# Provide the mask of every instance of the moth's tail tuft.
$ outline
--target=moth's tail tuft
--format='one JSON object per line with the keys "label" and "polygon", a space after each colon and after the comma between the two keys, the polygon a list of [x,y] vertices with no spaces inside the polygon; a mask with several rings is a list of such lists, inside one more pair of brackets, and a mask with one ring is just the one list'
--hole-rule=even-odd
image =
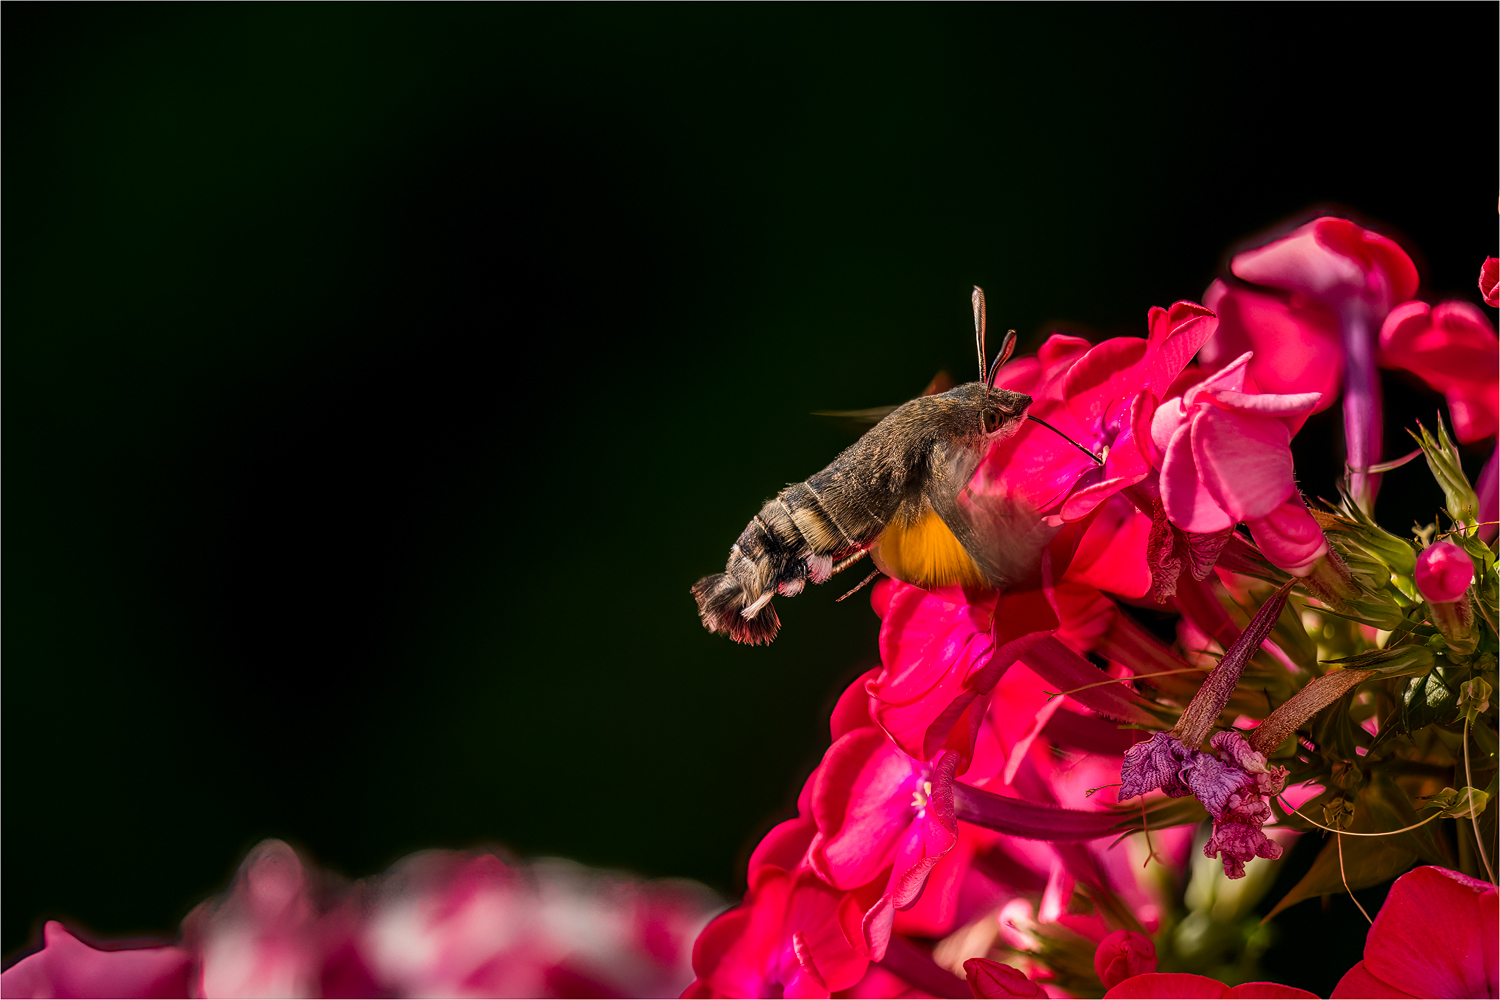
{"label": "moth's tail tuft", "polygon": [[692,588],[704,626],[711,632],[726,633],[735,641],[750,645],[768,644],[777,634],[780,624],[778,614],[767,600],[752,617],[745,617],[742,613],[746,606],[746,594],[741,584],[726,574],[715,574],[700,579]]}

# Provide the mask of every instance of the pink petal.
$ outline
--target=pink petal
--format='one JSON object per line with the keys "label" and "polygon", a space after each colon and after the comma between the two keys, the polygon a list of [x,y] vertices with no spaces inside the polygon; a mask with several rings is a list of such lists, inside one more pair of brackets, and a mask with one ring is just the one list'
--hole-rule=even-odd
{"label": "pink petal", "polygon": [[1418,282],[1416,270],[1409,257],[1392,241],[1344,219],[1322,217],[1265,246],[1236,255],[1231,262],[1231,272],[1246,281],[1307,295],[1332,305],[1353,297],[1363,298],[1383,312],[1396,302],[1412,297]]}
{"label": "pink petal", "polygon": [[1151,588],[1151,576],[1146,557],[1146,548],[1151,529],[1151,520],[1121,495],[1116,495],[1101,506],[1083,536],[1064,580],[1133,598],[1143,597]]}
{"label": "pink petal", "polygon": [[1179,527],[1188,531],[1209,534],[1232,527],[1235,522],[1217,503],[1201,483],[1191,440],[1192,423],[1183,423],[1172,437],[1165,452],[1161,474],[1161,489],[1163,504],[1168,518]]}
{"label": "pink petal", "polygon": [[1147,342],[1137,338],[1115,338],[1100,343],[1070,368],[1063,382],[1063,395],[1068,411],[1081,428],[1098,431],[1123,401],[1133,397],[1143,386],[1144,380],[1135,369],[1146,353]]}
{"label": "pink petal", "polygon": [[1268,982],[1250,982],[1231,987],[1224,993],[1224,997],[1233,1000],[1298,1000],[1298,998],[1310,998],[1318,1000],[1318,995],[1304,990],[1280,984]]}
{"label": "pink petal", "polygon": [[1396,988],[1418,996],[1445,998],[1496,996],[1500,981],[1496,968],[1497,935],[1500,931],[1500,891],[1491,885],[1439,866],[1421,866],[1397,879],[1368,934],[1363,958],[1368,973]]}
{"label": "pink petal", "polygon": [[1224,983],[1207,977],[1183,973],[1147,973],[1126,979],[1107,991],[1104,1000],[1151,1000],[1156,997],[1162,1000],[1217,1000],[1227,995],[1228,988]]}
{"label": "pink petal", "polygon": [[1189,417],[1182,397],[1169,399],[1157,408],[1151,418],[1150,431],[1150,445],[1153,464],[1159,469],[1162,465],[1166,450],[1173,436]]}
{"label": "pink petal", "polygon": [[1392,1000],[1416,1000],[1414,995],[1393,987],[1370,974],[1362,960],[1349,970],[1340,980],[1331,993],[1331,1000],[1377,1000],[1377,998],[1392,998]]}
{"label": "pink petal", "polygon": [[1494,435],[1500,425],[1500,343],[1486,316],[1476,307],[1464,301],[1449,301],[1430,308],[1424,302],[1412,301],[1396,306],[1381,327],[1378,363],[1383,367],[1409,370],[1446,397],[1454,418],[1455,437],[1466,443]]}
{"label": "pink petal", "polygon": [[1221,408],[1257,416],[1275,417],[1281,419],[1304,416],[1317,410],[1321,398],[1319,393],[1274,394],[1270,393],[1246,393],[1229,390],[1221,390],[1207,394],[1213,403]]}
{"label": "pink petal", "polygon": [[1263,552],[1272,563],[1296,576],[1306,576],[1313,566],[1328,550],[1327,540],[1299,496],[1294,495],[1265,517],[1247,521],[1253,536]]}
{"label": "pink petal", "polygon": [[1200,354],[1204,363],[1213,369],[1246,351],[1255,353],[1248,370],[1258,386],[1267,393],[1321,392],[1319,411],[1335,402],[1342,382],[1343,354],[1337,317],[1327,309],[1291,305],[1283,297],[1214,281],[1204,299],[1219,315],[1219,329]]}
{"label": "pink petal", "polygon": [[880,667],[875,667],[859,678],[846,689],[835,706],[830,719],[831,740],[835,741],[846,733],[856,729],[876,724],[870,714],[870,701],[866,688],[868,683],[875,680],[881,672]]}
{"label": "pink petal", "polygon": [[188,976],[191,957],[185,949],[172,946],[103,951],[93,948],[76,938],[58,921],[48,921],[44,924],[44,950],[26,957],[0,975],[0,991],[6,997],[184,997],[188,995]]}
{"label": "pink petal", "polygon": [[[1191,425],[1191,446],[1196,467],[1204,486],[1217,505],[1235,521],[1266,517],[1295,491],[1288,429],[1280,420],[1261,418],[1208,406],[1198,412]],[[1181,525],[1189,530],[1201,529]]]}
{"label": "pink petal", "polygon": [[1479,289],[1486,304],[1492,307],[1500,306],[1500,281],[1500,259],[1493,257],[1487,257],[1482,266],[1478,283]]}
{"label": "pink petal", "polygon": [[821,877],[838,889],[853,889],[873,881],[889,864],[915,818],[914,794],[921,789],[923,766],[900,751],[881,730],[872,727],[848,733],[829,748],[813,779],[812,810],[819,832],[809,850],[810,861]]}
{"label": "pink petal", "polygon": [[1199,396],[1206,392],[1227,390],[1234,391],[1244,391],[1248,368],[1253,358],[1253,352],[1248,352],[1236,358],[1220,369],[1194,385],[1183,394],[1184,406],[1191,410],[1197,403]]}
{"label": "pink petal", "polygon": [[983,958],[970,958],[963,963],[971,991],[976,998],[999,998],[1003,1000],[1041,998],[1048,996],[1040,986],[1013,967]]}
{"label": "pink petal", "polygon": [[1166,310],[1154,307],[1147,313],[1150,331],[1145,359],[1145,385],[1159,399],[1165,396],[1170,385],[1181,373],[1193,356],[1214,333],[1218,325],[1218,319],[1210,309],[1192,302],[1180,301]]}

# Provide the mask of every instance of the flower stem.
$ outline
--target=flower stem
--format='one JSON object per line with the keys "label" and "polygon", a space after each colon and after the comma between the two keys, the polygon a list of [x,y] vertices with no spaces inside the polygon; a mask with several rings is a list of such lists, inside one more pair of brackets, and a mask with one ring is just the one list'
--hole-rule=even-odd
{"label": "flower stem", "polygon": [[1340,867],[1341,878],[1347,893],[1369,923],[1373,926],[1373,922],[1368,913],[1354,896],[1352,890],[1349,886],[1345,872],[1342,848],[1342,832],[1335,831]]}
{"label": "flower stem", "polygon": [[[1496,882],[1494,871],[1488,858],[1483,838],[1478,825],[1477,812],[1470,810],[1470,816],[1475,835],[1476,844],[1487,873],[1492,885]],[[1463,741],[1465,776],[1465,784],[1471,788],[1473,784],[1471,776],[1468,735],[1469,731],[1469,719],[1466,715],[1464,724]]]}
{"label": "flower stem", "polygon": [[1289,806],[1282,794],[1276,797],[1288,811],[1300,817],[1312,825],[1325,831],[1345,835],[1363,837],[1380,837],[1391,836],[1407,832],[1418,828],[1433,820],[1442,817],[1443,813],[1439,811],[1426,819],[1395,831],[1390,831],[1367,833],[1348,831],[1342,831],[1320,824],[1298,810]]}
{"label": "flower stem", "polygon": [[1375,338],[1368,311],[1363,303],[1354,303],[1345,309],[1341,317],[1341,329],[1345,358],[1344,387],[1344,418],[1350,491],[1358,505],[1367,513],[1371,513],[1381,476],[1366,470],[1380,462],[1382,419],[1382,402],[1380,382],[1374,356]]}

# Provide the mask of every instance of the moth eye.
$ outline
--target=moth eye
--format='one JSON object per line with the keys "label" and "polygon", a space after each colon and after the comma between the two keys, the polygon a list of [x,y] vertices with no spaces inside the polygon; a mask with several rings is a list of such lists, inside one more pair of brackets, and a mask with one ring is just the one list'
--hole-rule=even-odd
{"label": "moth eye", "polygon": [[992,433],[998,429],[1000,425],[1000,415],[996,410],[987,408],[983,410],[981,415],[983,427],[986,433]]}

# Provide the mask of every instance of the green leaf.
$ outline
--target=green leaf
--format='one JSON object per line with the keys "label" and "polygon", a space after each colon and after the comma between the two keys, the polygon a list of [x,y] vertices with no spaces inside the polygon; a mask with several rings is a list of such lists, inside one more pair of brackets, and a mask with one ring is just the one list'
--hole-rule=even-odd
{"label": "green leaf", "polygon": [[[1338,839],[1342,839],[1343,869],[1349,889],[1359,889],[1380,884],[1396,877],[1412,866],[1418,859],[1418,853],[1397,845],[1394,837],[1337,837],[1327,833],[1327,840],[1308,872],[1267,915],[1265,920],[1269,920],[1285,909],[1303,900],[1323,895],[1345,892],[1345,877],[1341,876]],[[1378,832],[1372,824],[1368,798],[1363,792],[1357,800],[1351,829],[1360,832]]]}
{"label": "green leaf", "polygon": [[1476,818],[1485,811],[1490,797],[1488,792],[1468,786],[1458,790],[1448,787],[1435,795],[1429,800],[1428,805],[1438,807],[1446,817],[1469,819]]}
{"label": "green leaf", "polygon": [[1449,685],[1446,668],[1438,667],[1426,675],[1411,678],[1403,694],[1401,708],[1401,724],[1405,732],[1412,733],[1432,724],[1447,720],[1457,714],[1457,694]]}

